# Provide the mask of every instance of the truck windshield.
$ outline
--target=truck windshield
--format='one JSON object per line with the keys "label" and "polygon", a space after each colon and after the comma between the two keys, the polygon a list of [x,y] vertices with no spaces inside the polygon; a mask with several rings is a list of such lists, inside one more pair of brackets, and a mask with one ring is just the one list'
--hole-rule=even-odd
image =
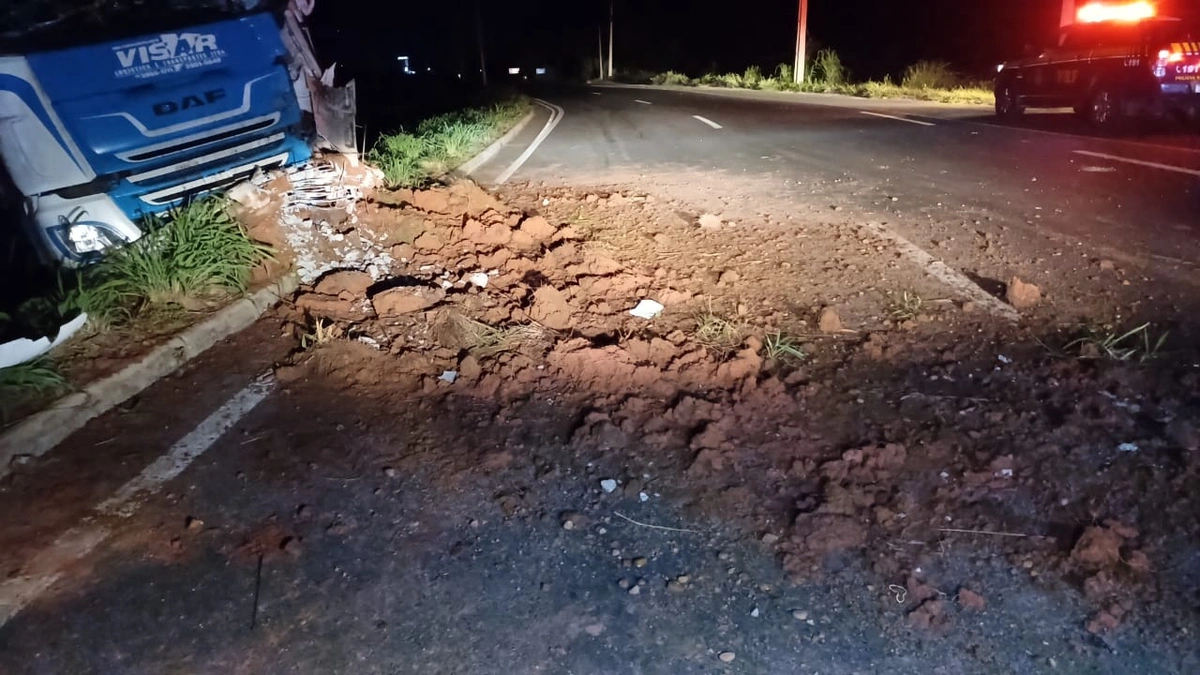
{"label": "truck windshield", "polygon": [[0,53],[26,53],[115,40],[187,26],[223,20],[266,9],[275,4],[272,0],[17,0],[0,4]]}

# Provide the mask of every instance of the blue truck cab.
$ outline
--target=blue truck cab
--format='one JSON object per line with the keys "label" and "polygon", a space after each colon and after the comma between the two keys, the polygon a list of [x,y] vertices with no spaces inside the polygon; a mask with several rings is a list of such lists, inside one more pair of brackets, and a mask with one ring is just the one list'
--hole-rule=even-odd
{"label": "blue truck cab", "polygon": [[24,203],[24,220],[34,244],[46,262],[77,266],[99,258],[106,249],[139,239],[143,232],[138,223],[147,215],[163,212],[196,195],[229,186],[259,171],[304,161],[310,157],[303,117],[288,69],[288,55],[273,15],[264,13],[104,43],[0,56],[0,154],[10,182]]}

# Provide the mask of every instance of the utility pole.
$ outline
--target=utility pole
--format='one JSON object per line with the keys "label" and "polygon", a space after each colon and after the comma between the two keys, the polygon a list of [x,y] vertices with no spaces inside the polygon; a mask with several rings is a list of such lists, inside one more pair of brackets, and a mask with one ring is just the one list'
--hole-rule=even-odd
{"label": "utility pole", "polygon": [[615,0],[610,0],[610,14],[609,37],[608,70],[608,78],[612,79],[614,75],[614,64],[613,57],[615,18]]}
{"label": "utility pole", "polygon": [[599,57],[598,61],[599,71],[599,79],[604,81],[605,77],[604,50],[603,41],[603,27],[599,25],[597,29],[598,39]]}
{"label": "utility pole", "polygon": [[802,84],[805,79],[807,28],[808,0],[800,0],[797,29],[797,36],[796,53],[794,69],[794,80],[796,84]]}
{"label": "utility pole", "polygon": [[1062,11],[1060,24],[1060,28],[1064,28],[1075,23],[1076,17],[1076,0],[1062,0]]}
{"label": "utility pole", "polygon": [[478,44],[480,65],[483,85],[488,87],[488,79],[483,25],[479,0],[475,0],[475,12],[476,28]]}

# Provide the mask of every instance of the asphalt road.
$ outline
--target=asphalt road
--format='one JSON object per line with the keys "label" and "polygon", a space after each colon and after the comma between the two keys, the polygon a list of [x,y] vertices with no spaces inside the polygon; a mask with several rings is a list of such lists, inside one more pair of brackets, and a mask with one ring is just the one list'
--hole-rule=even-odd
{"label": "asphalt road", "polygon": [[747,92],[709,92],[647,88],[596,87],[543,92],[545,98],[565,109],[561,122],[514,179],[553,182],[631,182],[639,175],[685,174],[690,171],[719,171],[729,176],[760,177],[793,189],[798,198],[816,183],[826,203],[854,207],[891,220],[913,240],[921,239],[920,222],[983,220],[1009,239],[1037,235],[1092,247],[1100,257],[1114,257],[1150,269],[1171,268],[1187,279],[1200,260],[1200,131],[1154,124],[1121,139],[1096,138],[1066,113],[1032,113],[1017,125],[1000,125],[986,108]]}

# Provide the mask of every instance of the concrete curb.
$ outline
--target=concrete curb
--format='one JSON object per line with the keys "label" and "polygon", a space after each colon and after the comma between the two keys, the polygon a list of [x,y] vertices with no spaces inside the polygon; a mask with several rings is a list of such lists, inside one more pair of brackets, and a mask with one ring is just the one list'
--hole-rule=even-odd
{"label": "concrete curb", "polygon": [[8,475],[17,457],[35,458],[42,456],[92,420],[141,392],[159,380],[171,374],[218,342],[250,326],[285,296],[294,292],[300,284],[296,275],[291,274],[272,285],[242,298],[201,323],[189,328],[119,372],[60,399],[47,408],[32,415],[0,434],[0,479]]}
{"label": "concrete curb", "polygon": [[515,126],[493,143],[473,158],[469,160],[456,169],[453,173],[469,176],[479,169],[482,165],[494,158],[504,146],[510,142],[526,128],[538,112],[535,108],[519,121]]}

